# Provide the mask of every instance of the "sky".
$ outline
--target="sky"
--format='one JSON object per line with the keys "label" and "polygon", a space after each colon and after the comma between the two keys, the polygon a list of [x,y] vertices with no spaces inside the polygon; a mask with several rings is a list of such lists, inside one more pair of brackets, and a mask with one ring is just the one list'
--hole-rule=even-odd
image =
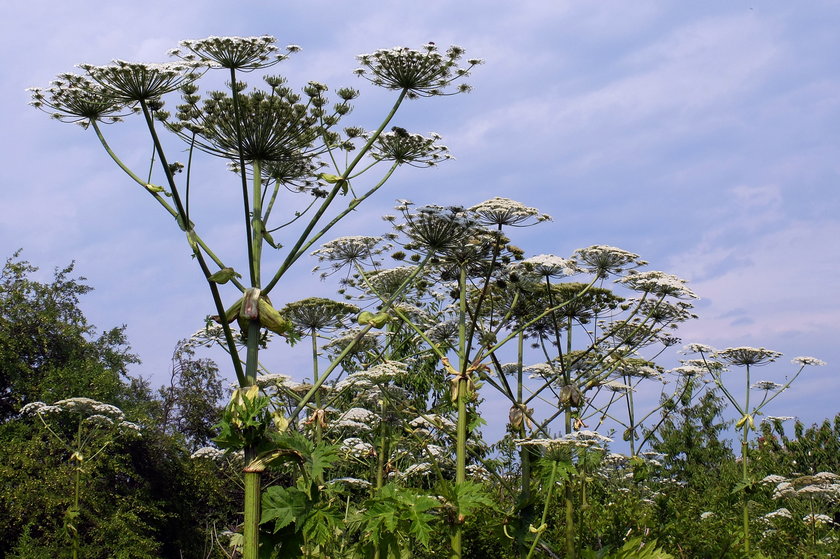
{"label": "sky", "polygon": [[[788,2],[526,1],[260,1],[125,2],[32,0],[8,5],[0,22],[0,101],[5,117],[0,170],[0,253],[5,259],[22,247],[22,257],[41,268],[40,280],[71,261],[96,290],[82,299],[82,309],[100,329],[126,324],[131,345],[144,363],[131,370],[158,385],[167,382],[175,342],[192,334],[213,309],[202,277],[174,223],[112,164],[91,131],[53,121],[30,106],[26,87],[43,86],[79,63],[105,64],[114,59],[160,62],[179,40],[218,36],[275,35],[280,45],[297,44],[304,50],[275,68],[297,88],[311,80],[362,90],[351,121],[370,126],[394,97],[353,76],[355,55],[393,46],[459,45],[487,62],[470,76],[471,94],[409,102],[394,123],[420,133],[439,132],[457,159],[432,170],[402,169],[377,197],[341,225],[336,234],[380,234],[384,228],[378,218],[400,198],[426,203],[472,205],[497,195],[512,198],[552,215],[554,221],[521,232],[513,241],[530,254],[570,255],[576,248],[603,243],[636,252],[658,269],[686,278],[701,299],[696,306],[700,319],[681,328],[681,339],[719,347],[756,346],[784,352],[785,358],[762,372],[777,382],[792,371],[791,357],[810,354],[830,363],[807,372],[767,413],[797,416],[808,424],[836,415],[840,377],[840,155],[840,4],[835,1]],[[241,215],[231,210],[236,194],[235,176],[218,169],[203,176],[208,237],[224,252],[241,246]],[[274,304],[335,291],[309,273],[315,262],[301,262]],[[148,163],[148,145],[135,142],[137,129],[126,123],[106,130],[128,163],[141,168]],[[294,366],[300,359],[281,350],[274,362]],[[677,363],[674,351],[663,357]]]}

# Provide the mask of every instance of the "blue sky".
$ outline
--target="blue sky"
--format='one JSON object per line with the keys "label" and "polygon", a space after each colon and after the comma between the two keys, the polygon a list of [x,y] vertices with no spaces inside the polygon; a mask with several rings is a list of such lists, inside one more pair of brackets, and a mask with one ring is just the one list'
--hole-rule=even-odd
{"label": "blue sky", "polygon": [[[747,345],[768,347],[785,353],[784,363],[798,355],[815,355],[830,364],[810,371],[768,412],[815,421],[836,414],[840,357],[840,242],[840,61],[840,5],[835,2],[499,2],[495,1],[357,2],[295,1],[273,2],[48,2],[13,2],[0,25],[2,68],[0,96],[6,119],[0,174],[0,254],[7,258],[17,248],[45,274],[71,260],[97,290],[83,299],[84,310],[99,328],[127,323],[130,341],[145,363],[133,371],[164,383],[174,342],[192,333],[210,311],[209,294],[178,230],[156,205],[112,165],[90,131],[57,123],[27,105],[26,87],[43,85],[80,62],[103,64],[114,58],[161,62],[180,39],[220,35],[276,35],[281,44],[300,44],[304,51],[276,68],[295,86],[314,80],[363,90],[350,121],[369,126],[391,97],[351,75],[357,54],[395,45],[458,44],[487,62],[473,72],[471,94],[409,103],[395,122],[416,132],[440,132],[457,159],[433,170],[403,169],[376,198],[336,233],[382,233],[379,218],[401,197],[424,203],[471,205],[494,196],[511,197],[552,215],[555,221],[525,231],[514,241],[530,254],[569,254],[577,247],[606,243],[639,253],[656,268],[687,278],[702,299],[696,304],[701,319],[681,330],[683,339],[724,347]],[[225,213],[236,193],[232,175],[221,170],[207,175],[208,234],[224,251],[239,246],[240,214]],[[302,263],[282,294],[286,301],[334,290],[308,275],[313,263]],[[142,166],[149,152],[133,145],[131,125],[108,129],[130,163]],[[791,369],[782,365],[767,371],[776,381]]]}

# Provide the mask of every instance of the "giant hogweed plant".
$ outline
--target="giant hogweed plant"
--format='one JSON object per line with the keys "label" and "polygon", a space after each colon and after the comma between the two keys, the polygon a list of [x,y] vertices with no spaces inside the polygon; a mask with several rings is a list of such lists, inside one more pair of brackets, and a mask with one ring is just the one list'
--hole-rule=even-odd
{"label": "giant hogweed plant", "polygon": [[[467,442],[477,436],[479,387],[491,386],[511,402],[510,426],[521,442],[522,477],[519,494],[517,539],[523,556],[532,555],[543,531],[532,523],[530,460],[541,455],[531,440],[553,441],[552,429],[573,438],[585,432],[585,419],[595,417],[601,424],[617,416],[609,408],[626,400],[629,418],[621,429],[632,441],[645,418],[635,418],[632,391],[638,383],[658,375],[650,360],[642,357],[642,350],[674,343],[671,328],[692,317],[688,300],[694,296],[682,280],[661,272],[641,272],[639,256],[613,247],[597,246],[577,251],[571,259],[545,255],[528,259],[508,239],[504,230],[548,219],[535,209],[498,197],[468,209],[431,206],[416,208],[406,201],[397,206],[404,220],[388,216],[396,231],[382,238],[340,238],[315,252],[326,264],[325,276],[350,266],[342,291],[349,298],[348,288],[360,289],[359,301],[373,301],[369,310],[359,314],[359,322],[387,328],[381,339],[345,365],[351,370],[370,367],[399,349],[424,365],[425,376],[436,370],[439,381],[425,384],[438,387],[425,398],[432,404],[427,413],[453,415],[454,487],[466,486],[467,463],[471,458]],[[405,264],[387,269],[378,261],[366,268],[357,254],[393,250],[392,243],[401,245],[392,255]],[[451,546],[453,557],[461,557],[461,526],[469,519],[455,507]],[[405,279],[415,276],[410,300],[385,306],[393,300],[394,285],[405,289]],[[602,285],[611,275],[617,278],[618,288],[628,287],[639,296],[624,299]],[[516,343],[517,362],[502,364],[503,346]],[[531,338],[539,362],[526,366],[525,340]],[[574,518],[569,513],[567,551],[574,552]],[[574,469],[572,456],[556,476],[565,480]],[[555,281],[575,275],[589,276],[585,282]],[[573,508],[570,480],[565,497],[567,510]],[[547,415],[539,420],[531,405],[538,408]],[[428,370],[430,354],[438,366]]]}
{"label": "giant hogweed plant", "polygon": [[82,397],[75,397],[48,404],[38,401],[27,404],[20,410],[21,416],[36,416],[43,427],[53,440],[66,452],[68,463],[72,466],[73,476],[72,499],[64,515],[64,529],[70,543],[70,554],[73,559],[78,559],[81,545],[81,538],[84,526],[91,522],[93,515],[85,510],[83,496],[83,478],[89,474],[97,458],[120,436],[140,436],[141,430],[140,426],[126,419],[122,410],[113,405]]}
{"label": "giant hogweed plant", "polygon": [[[717,350],[707,345],[694,343],[684,347],[685,353],[696,354],[700,357],[688,362],[684,366],[698,372],[707,373],[722,393],[727,402],[734,408],[739,416],[735,424],[736,430],[740,431],[741,461],[741,479],[733,491],[741,494],[741,534],[744,552],[748,556],[751,552],[750,506],[751,496],[755,491],[758,483],[751,475],[749,446],[750,440],[750,432],[756,430],[755,418],[763,414],[762,410],[789,388],[806,367],[826,365],[823,361],[812,357],[797,357],[792,360],[792,364],[797,367],[794,373],[787,376],[783,384],[768,380],[754,381],[753,375],[756,368],[765,366],[778,360],[783,354],[773,350],[743,346]],[[732,386],[727,384],[725,376],[730,367],[744,367],[744,386],[741,398]],[[750,391],[757,391],[762,395],[757,404]]]}
{"label": "giant hogweed plant", "polygon": [[[266,71],[300,49],[295,44],[280,50],[272,36],[244,38],[222,37],[183,41],[170,54],[178,61],[156,64],[117,61],[105,66],[81,65],[82,74],[61,74],[49,87],[32,89],[32,104],[60,121],[75,123],[94,133],[110,158],[172,218],[182,232],[207,282],[237,379],[243,390],[256,383],[258,356],[265,329],[294,340],[292,322],[277,311],[269,296],[292,265],[332,227],[382,187],[400,165],[423,167],[435,165],[449,156],[437,136],[426,137],[395,127],[386,131],[404,100],[466,92],[470,87],[461,81],[480,60],[462,62],[464,50],[454,46],[441,53],[432,42],[419,49],[393,48],[359,56],[358,77],[395,92],[396,99],[382,120],[371,130],[355,126],[338,127],[359,91],[346,87],[336,90],[336,102],[328,100],[328,86],[312,81],[296,93],[281,76],[266,75]],[[202,235],[202,223],[190,204],[199,189],[193,183],[193,167],[201,161],[200,152],[226,161],[238,176],[242,194],[240,214],[247,269],[236,270],[211,248]],[[104,125],[119,122],[135,114],[147,132],[137,135],[153,152],[148,170],[132,169],[109,143]],[[258,552],[260,470],[250,464],[258,459],[255,444],[246,445],[246,488],[244,556],[255,559]],[[225,75],[227,90],[200,92],[200,83],[211,71]],[[163,132],[173,133],[186,153],[186,162],[175,161]],[[241,75],[253,72],[262,74],[263,86],[249,90]],[[222,293],[223,285],[234,287],[233,303]],[[240,359],[236,340],[241,334],[246,356]],[[292,194],[301,196],[304,202],[292,203],[285,199]],[[297,413],[315,393],[305,394]],[[229,325],[237,321],[242,333],[235,333]],[[298,208],[289,215],[280,215],[285,208]],[[165,110],[167,101],[174,105],[174,111]]]}

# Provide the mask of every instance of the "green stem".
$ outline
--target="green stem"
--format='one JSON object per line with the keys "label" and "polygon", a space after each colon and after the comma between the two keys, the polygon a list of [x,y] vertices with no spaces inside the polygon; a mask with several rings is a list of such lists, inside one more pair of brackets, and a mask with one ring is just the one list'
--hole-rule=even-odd
{"label": "green stem", "polygon": [[[319,379],[318,348],[317,332],[314,326],[310,330],[310,334],[312,341],[313,378],[315,383],[318,383]],[[315,421],[315,435],[316,443],[321,443],[323,432],[320,421]],[[322,400],[320,391],[315,394],[315,401],[316,409],[321,410],[322,408]]]}
{"label": "green stem", "polygon": [[[743,423],[743,431],[741,443],[742,457],[742,481],[745,485],[743,490],[742,503],[744,546],[745,554],[749,556],[750,550],[749,509],[748,511],[749,497],[746,485],[749,479],[748,450],[748,439],[750,427],[749,420]],[[746,366],[746,392],[744,409],[746,414],[750,413],[749,403],[750,391],[750,367],[748,363]]]}
{"label": "green stem", "polygon": [[[232,95],[232,100],[234,111],[234,123],[237,142],[237,151],[241,177],[242,196],[248,253],[248,257],[251,286],[257,287],[257,279],[254,272],[255,261],[251,243],[254,236],[251,227],[251,214],[249,206],[248,188],[244,155],[242,148],[242,138],[239,96],[235,74],[235,70],[232,66],[230,69],[230,84]],[[252,559],[247,557],[244,559]],[[255,172],[259,169],[254,169]]]}
{"label": "green stem", "polygon": [[262,220],[262,198],[261,175],[261,167],[260,162],[255,160],[252,164],[253,166],[253,216],[251,220],[252,230],[252,247],[250,251],[252,287],[260,287],[261,276],[261,256],[265,225]]}
{"label": "green stem", "polygon": [[258,559],[259,551],[259,531],[261,476],[260,472],[246,470],[244,475],[245,489],[245,493],[244,514],[245,518],[243,536],[243,559]]}
{"label": "green stem", "polygon": [[79,455],[75,470],[75,481],[73,509],[77,516],[72,520],[75,524],[72,530],[72,555],[73,559],[78,559],[78,554],[80,543],[79,539],[78,524],[81,517],[79,513],[80,511],[80,506],[81,466],[82,461],[81,452],[81,436],[82,426],[80,421],[77,427],[76,444],[76,451]]}
{"label": "green stem", "polygon": [[[469,387],[467,379],[464,375],[468,366],[468,357],[466,353],[466,299],[467,273],[466,266],[461,266],[459,277],[459,328],[458,355],[459,359],[458,372],[462,375],[458,377],[456,394],[457,400],[456,455],[456,487],[460,487],[465,482],[466,464],[467,412],[466,405]],[[459,508],[456,512],[456,521],[454,533],[451,539],[452,549],[452,559],[462,559],[462,528],[464,519]]]}
{"label": "green stem", "polygon": [[548,490],[545,500],[540,523],[531,546],[525,559],[530,559],[532,556],[541,538],[542,533],[545,529],[549,507],[553,496],[558,466],[558,460],[553,460]]}

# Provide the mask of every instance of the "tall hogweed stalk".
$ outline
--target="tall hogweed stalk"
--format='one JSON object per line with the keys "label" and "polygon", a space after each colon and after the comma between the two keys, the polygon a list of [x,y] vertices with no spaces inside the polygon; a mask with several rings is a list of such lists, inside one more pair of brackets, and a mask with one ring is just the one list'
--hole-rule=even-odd
{"label": "tall hogweed stalk", "polygon": [[[62,74],[46,88],[32,88],[32,104],[60,121],[75,123],[92,130],[110,158],[171,217],[182,231],[210,291],[221,330],[241,391],[235,395],[230,419],[256,412],[257,396],[247,389],[256,384],[259,351],[269,331],[295,342],[296,330],[290,318],[280,313],[269,297],[286,273],[325,233],[383,186],[401,164],[427,168],[450,157],[438,135],[424,136],[391,125],[396,113],[406,99],[449,95],[470,90],[462,80],[480,60],[466,59],[460,46],[441,51],[432,42],[419,49],[392,48],[358,56],[357,75],[395,93],[396,98],[382,120],[371,129],[355,126],[340,126],[360,92],[347,86],[336,90],[331,102],[326,85],[311,81],[298,91],[288,86],[284,77],[266,74],[268,70],[301,49],[294,44],[280,49],[272,36],[257,37],[216,37],[184,41],[170,53],[177,61],[151,64],[118,60],[103,66],[81,64],[81,74]],[[202,153],[223,160],[238,176],[242,196],[239,210],[246,260],[245,269],[236,270],[209,246],[202,234],[204,224],[192,209],[191,200],[203,190],[191,178]],[[245,492],[244,558],[257,559],[260,477],[263,466],[259,454],[263,440],[252,440],[250,430],[245,440]],[[152,163],[147,170],[132,169],[110,144],[104,124],[120,122],[133,115],[138,118],[152,152]],[[327,370],[280,425],[293,421],[314,397],[331,369]],[[201,82],[217,71],[227,80],[225,90],[200,91]],[[261,74],[262,87],[248,88],[241,75],[254,72]],[[186,146],[185,162],[170,158],[171,148],[183,153]],[[172,134],[179,142],[173,145],[162,133]],[[292,194],[300,198],[296,203],[285,199]],[[236,321],[239,333],[230,327]]]}
{"label": "tall hogweed stalk", "polygon": [[[750,496],[759,482],[751,478],[750,469],[749,450],[750,432],[756,430],[755,418],[763,413],[763,409],[789,388],[807,366],[818,366],[825,365],[824,361],[811,357],[796,357],[791,363],[799,368],[786,378],[784,384],[768,380],[754,381],[753,375],[756,368],[765,366],[776,361],[783,354],[773,350],[743,346],[717,350],[707,345],[694,343],[685,347],[684,352],[691,354],[698,354],[699,358],[685,362],[685,367],[707,373],[712,377],[713,381],[739,415],[734,427],[740,432],[741,458],[741,480],[735,489],[742,494],[742,535],[745,553],[749,555],[751,551],[750,516],[749,506]],[[744,387],[741,399],[733,391],[732,387],[726,385],[724,376],[729,366],[744,367]],[[757,404],[751,397],[751,391],[758,391],[762,396]]]}

